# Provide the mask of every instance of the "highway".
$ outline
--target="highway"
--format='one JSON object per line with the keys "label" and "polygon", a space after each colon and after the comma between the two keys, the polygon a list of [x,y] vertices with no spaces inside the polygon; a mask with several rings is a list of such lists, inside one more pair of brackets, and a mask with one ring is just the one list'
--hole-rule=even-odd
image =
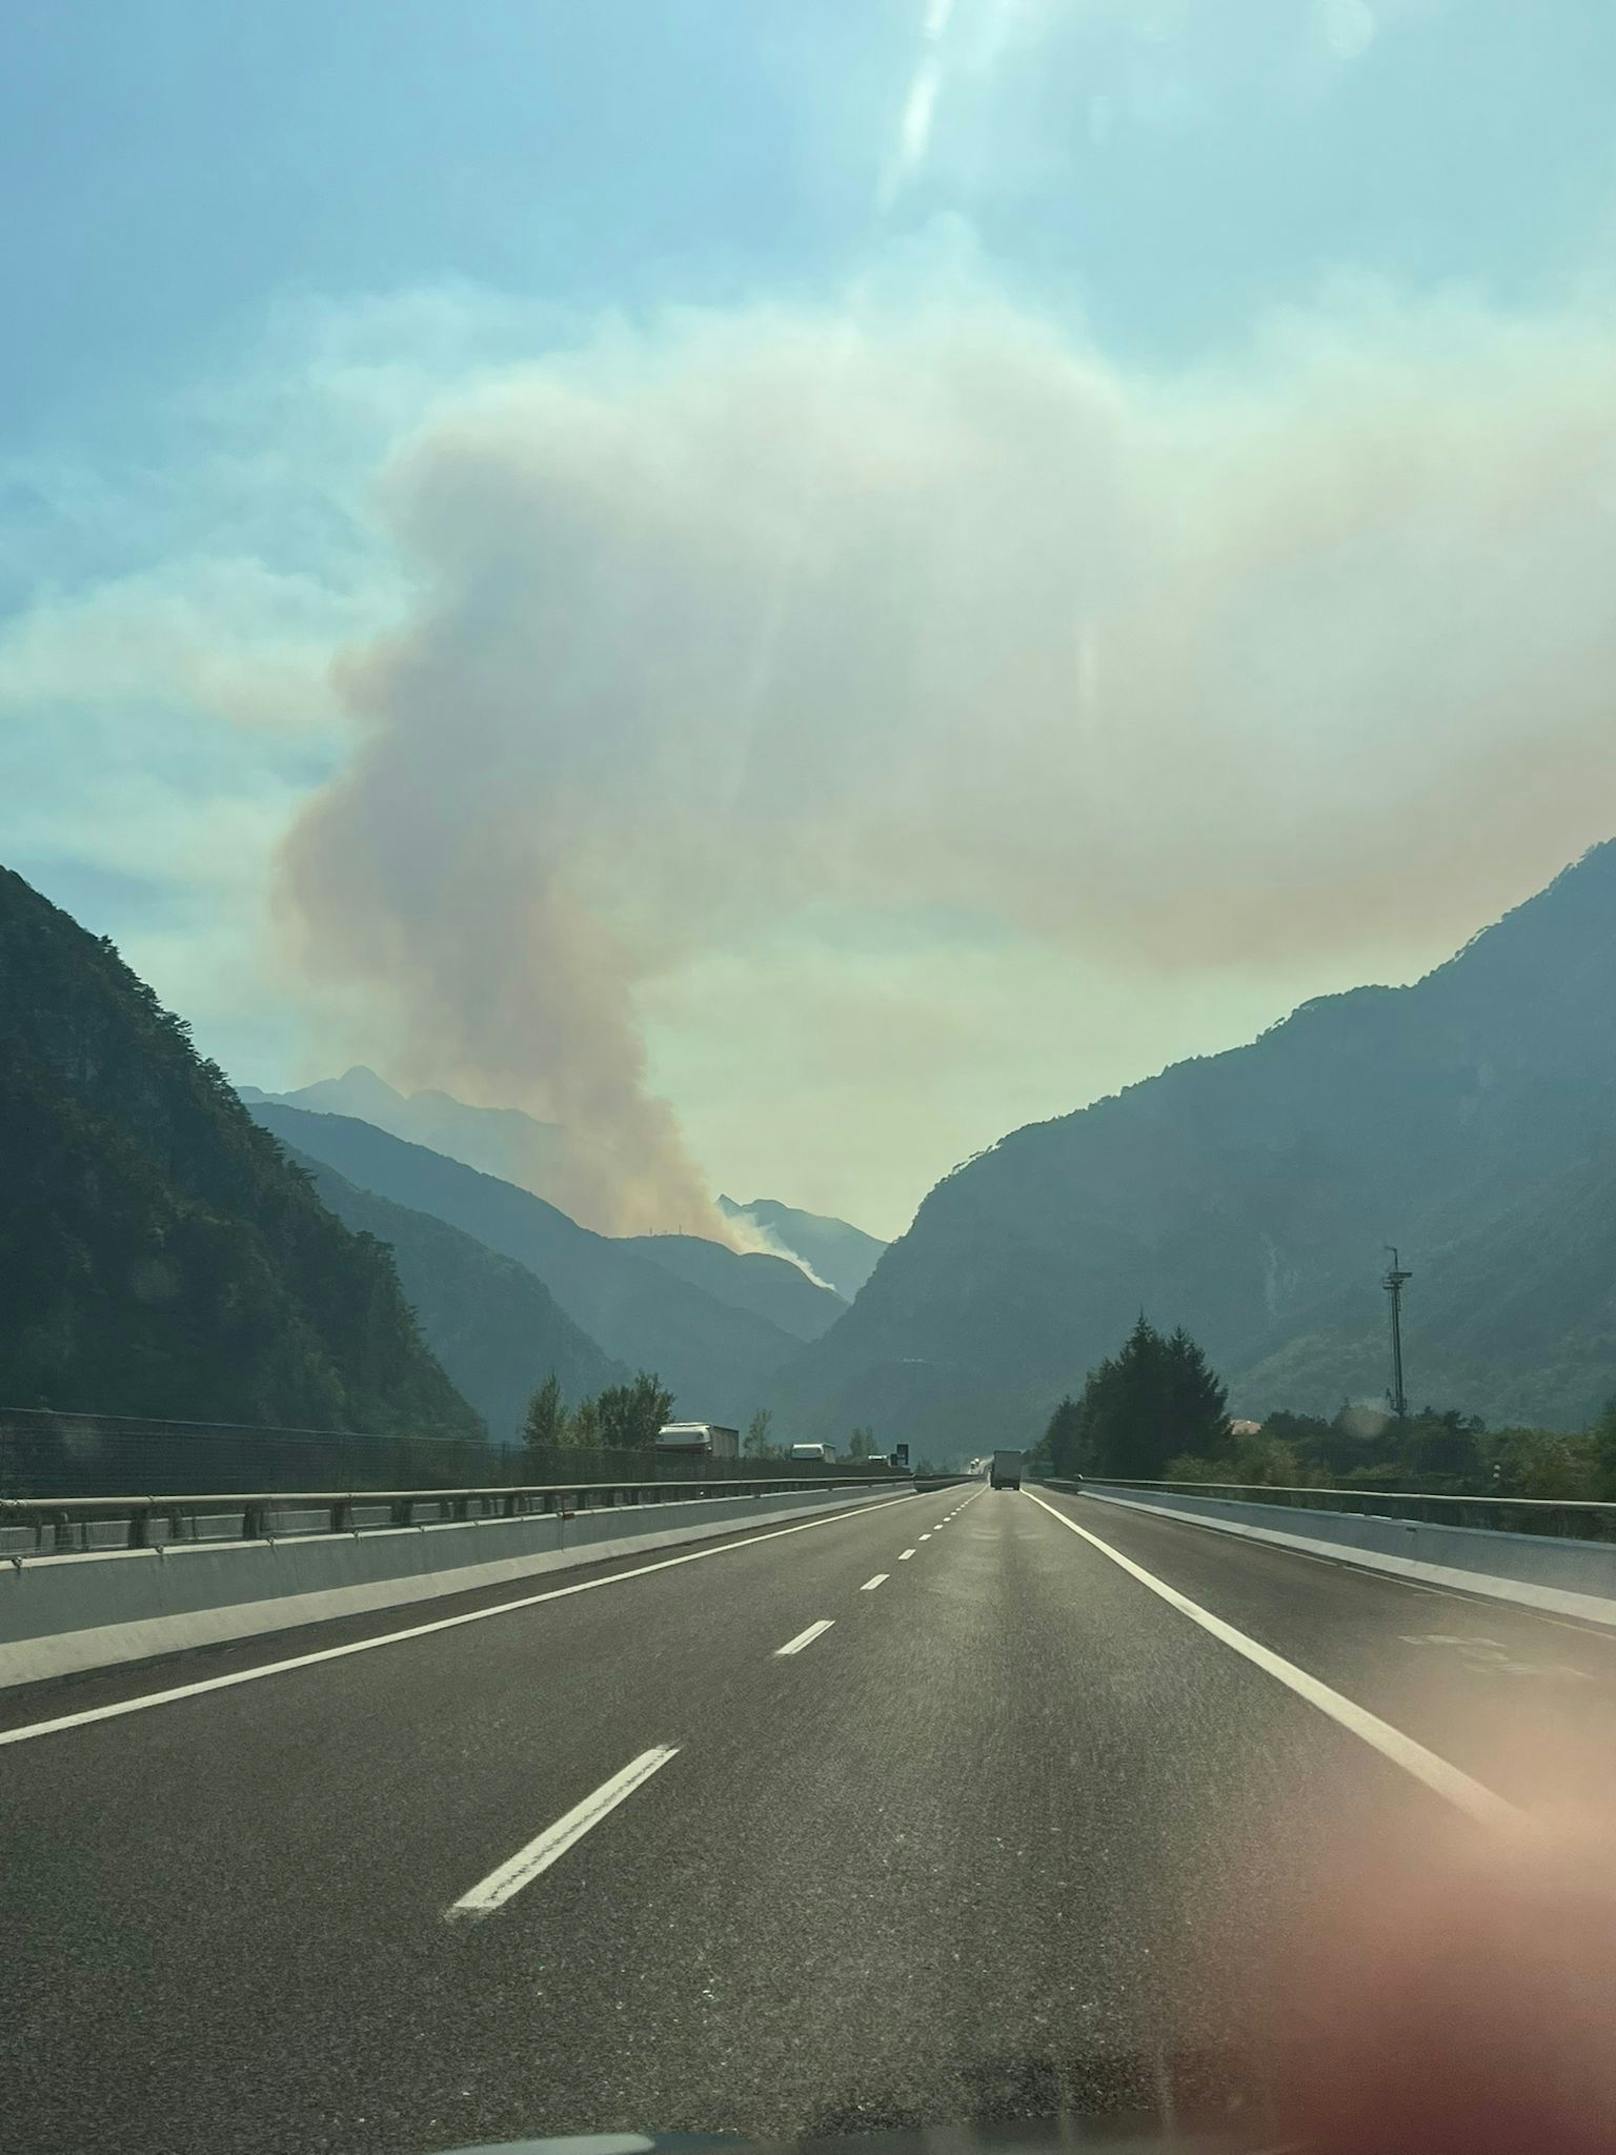
{"label": "highway", "polygon": [[[1606,1836],[1616,1735],[1616,1634],[1386,1578],[1069,1494],[963,1485],[677,1553],[0,1697],[0,2144],[49,2151],[419,2151],[543,2132],[726,2129],[773,2136],[1120,2106],[1268,2101],[1289,2057],[1386,2039],[1383,2010],[1410,2011],[1384,1973],[1435,1952],[1492,1981],[1567,1850]],[[1586,1989],[1586,1895],[1567,1929],[1531,1914],[1550,1964],[1511,1976],[1513,2002],[1558,2015]],[[1490,2025],[1491,1999],[1448,1998],[1443,2011]]]}

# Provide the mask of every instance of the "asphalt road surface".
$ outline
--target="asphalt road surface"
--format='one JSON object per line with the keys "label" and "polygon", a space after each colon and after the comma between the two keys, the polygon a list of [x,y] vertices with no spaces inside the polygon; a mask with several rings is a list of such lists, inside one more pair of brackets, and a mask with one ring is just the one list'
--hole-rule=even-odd
{"label": "asphalt road surface", "polygon": [[4,1697],[0,1720],[0,2145],[51,2151],[421,2151],[535,2133],[726,2129],[774,2136],[1078,2110],[1266,2103],[1284,2059],[1409,2027],[1408,1971],[1458,1967],[1483,1995],[1443,1993],[1439,2036],[1488,2027],[1506,1964],[1512,2009],[1574,2020],[1589,1986],[1586,1899],[1551,1905],[1561,1867],[1592,1845],[1608,1871],[1608,1786],[1616,1756],[1616,1635],[1283,1552],[1087,1498],[966,1485],[837,1517],[419,1609]]}

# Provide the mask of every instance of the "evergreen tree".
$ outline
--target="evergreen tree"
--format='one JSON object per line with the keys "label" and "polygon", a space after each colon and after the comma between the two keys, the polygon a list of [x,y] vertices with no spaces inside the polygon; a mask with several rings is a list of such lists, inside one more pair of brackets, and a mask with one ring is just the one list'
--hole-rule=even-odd
{"label": "evergreen tree", "polygon": [[533,1394],[528,1404],[523,1430],[523,1441],[531,1448],[553,1448],[566,1442],[568,1418],[558,1377],[553,1369]]}
{"label": "evergreen tree", "polygon": [[1175,1453],[1191,1453],[1212,1459],[1229,1452],[1232,1434],[1226,1412],[1227,1390],[1208,1365],[1204,1353],[1180,1325],[1165,1343],[1165,1397],[1162,1437],[1163,1459]]}
{"label": "evergreen tree", "polygon": [[1186,1453],[1209,1459],[1228,1452],[1231,1436],[1225,1410],[1226,1390],[1207,1365],[1203,1352],[1181,1328],[1165,1339],[1142,1312],[1119,1353],[1090,1372],[1080,1402],[1063,1402],[1048,1434],[1053,1455],[1059,1420],[1060,1440],[1073,1464],[1066,1471],[1145,1479],[1162,1478],[1169,1461]]}
{"label": "evergreen tree", "polygon": [[1085,1424],[1082,1405],[1068,1395],[1057,1406],[1032,1456],[1037,1466],[1057,1477],[1073,1477],[1082,1473],[1083,1443]]}
{"label": "evergreen tree", "polygon": [[769,1458],[773,1450],[769,1437],[772,1417],[769,1409],[759,1409],[754,1414],[746,1429],[743,1440],[743,1454],[751,1458]]}

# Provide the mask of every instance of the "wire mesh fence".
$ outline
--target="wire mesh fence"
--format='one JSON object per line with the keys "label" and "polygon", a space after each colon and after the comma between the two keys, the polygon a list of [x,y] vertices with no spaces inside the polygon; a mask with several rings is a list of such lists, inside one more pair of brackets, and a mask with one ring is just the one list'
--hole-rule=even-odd
{"label": "wire mesh fence", "polygon": [[0,1497],[15,1499],[326,1490],[421,1490],[581,1483],[831,1478],[868,1472],[873,1480],[893,1472],[885,1459],[868,1463],[749,1458],[735,1460],[625,1448],[531,1447],[409,1433],[386,1434],[54,1412],[41,1409],[0,1409]]}

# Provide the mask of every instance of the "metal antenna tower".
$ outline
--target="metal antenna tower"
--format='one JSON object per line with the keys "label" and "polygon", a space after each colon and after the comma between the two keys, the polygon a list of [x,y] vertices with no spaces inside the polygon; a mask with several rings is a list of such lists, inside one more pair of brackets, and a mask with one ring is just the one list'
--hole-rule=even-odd
{"label": "metal antenna tower", "polygon": [[1385,1245],[1393,1262],[1383,1277],[1382,1285],[1390,1297],[1390,1319],[1393,1381],[1390,1396],[1391,1411],[1398,1420],[1406,1418],[1407,1408],[1403,1369],[1400,1312],[1401,1294],[1404,1284],[1413,1276],[1410,1271],[1401,1267],[1396,1246]]}

